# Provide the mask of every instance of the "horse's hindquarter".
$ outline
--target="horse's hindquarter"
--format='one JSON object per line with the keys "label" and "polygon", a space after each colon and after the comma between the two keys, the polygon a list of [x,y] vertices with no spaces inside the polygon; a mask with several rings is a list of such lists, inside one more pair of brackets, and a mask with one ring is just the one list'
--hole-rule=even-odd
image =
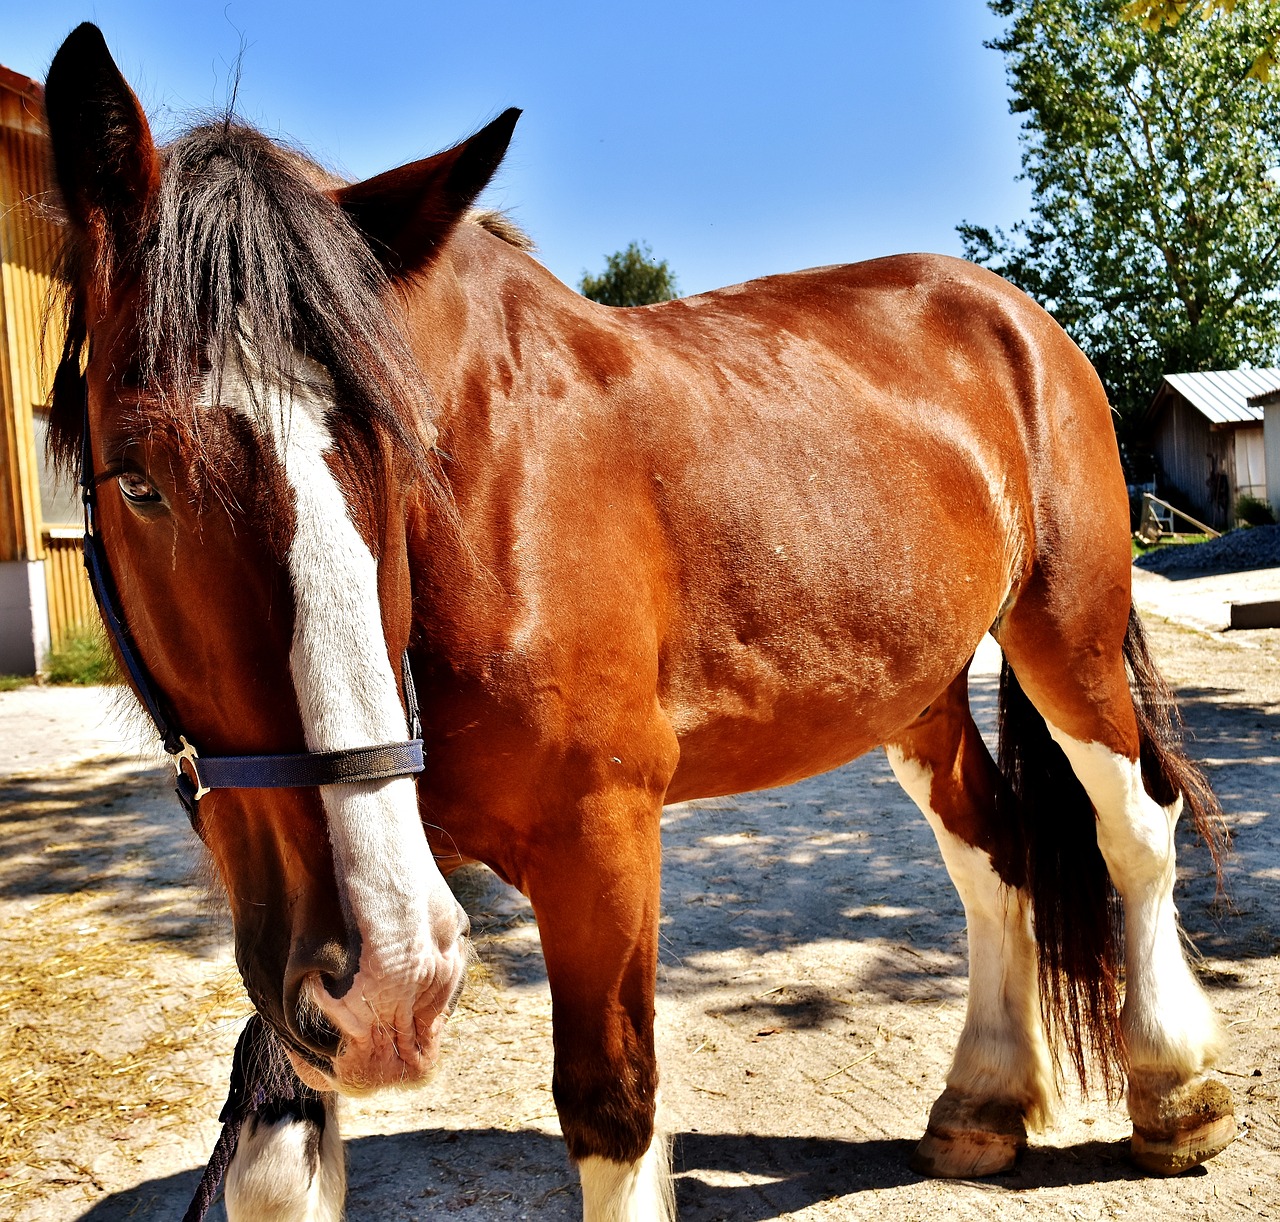
{"label": "horse's hindquarter", "polygon": [[[609,737],[609,759],[626,757],[625,732],[658,711],[679,740],[679,763],[666,795],[674,800],[778,784],[836,766],[883,740],[917,715],[956,674],[1000,611],[1023,560],[1030,513],[1024,417],[1027,397],[1014,365],[1025,338],[1008,316],[1012,292],[955,260],[906,258],[774,278],[646,310],[616,311],[541,296],[540,270],[504,297],[501,348],[477,342],[475,361],[456,383],[442,436],[468,548],[480,558],[465,594],[451,588],[465,564],[424,562],[436,571],[431,632],[482,702],[506,703],[510,726],[522,723],[528,752],[568,737]],[[440,548],[428,531],[420,556]]]}

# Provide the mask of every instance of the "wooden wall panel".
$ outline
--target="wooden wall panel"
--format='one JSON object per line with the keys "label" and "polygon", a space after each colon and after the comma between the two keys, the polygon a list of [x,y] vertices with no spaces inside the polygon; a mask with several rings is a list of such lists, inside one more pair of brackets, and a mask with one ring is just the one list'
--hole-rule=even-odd
{"label": "wooden wall panel", "polygon": [[97,624],[98,612],[84,569],[82,554],[82,530],[53,528],[44,532],[43,557],[48,605],[51,647],[57,650],[74,630]]}
{"label": "wooden wall panel", "polygon": [[39,86],[0,68],[0,561],[39,559],[42,553],[40,503],[32,417],[33,409],[46,403],[60,339],[57,326],[44,327],[52,287],[57,233],[51,217],[53,202]]}

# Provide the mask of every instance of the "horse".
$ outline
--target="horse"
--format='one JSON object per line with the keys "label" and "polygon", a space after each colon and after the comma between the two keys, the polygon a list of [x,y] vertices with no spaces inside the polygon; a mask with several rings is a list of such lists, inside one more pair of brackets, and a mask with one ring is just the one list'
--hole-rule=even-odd
{"label": "horse", "polygon": [[[553,1002],[554,1098],[589,1220],[668,1219],[674,1212],[664,1137],[655,1134],[654,1013],[663,804],[784,784],[831,769],[879,745],[934,833],[967,917],[970,981],[964,1030],[912,1164],[930,1176],[985,1176],[1011,1167],[1072,1067],[1127,1093],[1134,1159],[1151,1173],[1174,1173],[1213,1157],[1235,1136],[1231,1094],[1210,1074],[1222,1037],[1181,947],[1173,898],[1175,826],[1184,808],[1208,838],[1221,812],[1181,744],[1171,696],[1152,663],[1132,601],[1127,495],[1104,388],[1083,354],[1044,310],[994,274],[952,258],[914,254],[776,276],[651,307],[618,310],[586,301],[470,211],[504,156],[519,112],[510,110],[447,151],[347,185],[227,114],[160,147],[97,28],[84,24],[65,40],[48,73],[45,109],[69,237],[67,331],[49,422],[55,455],[85,472],[94,560],[110,570],[115,642],[141,695],[182,732],[171,745],[191,819],[226,887],[239,969],[261,1025],[306,1106],[248,1117],[226,1177],[231,1218],[338,1218],[344,1190],[335,1096],[426,1079],[466,972],[469,927],[443,872],[482,862],[533,903]],[[403,740],[417,704],[422,752],[388,770],[214,777],[216,756],[316,760]],[[985,748],[967,703],[967,667],[988,630],[1003,648],[999,762]]]}

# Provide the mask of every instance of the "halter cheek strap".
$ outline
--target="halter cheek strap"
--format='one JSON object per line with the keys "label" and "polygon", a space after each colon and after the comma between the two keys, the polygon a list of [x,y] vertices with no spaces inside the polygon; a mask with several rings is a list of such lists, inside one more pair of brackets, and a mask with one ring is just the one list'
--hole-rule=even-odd
{"label": "halter cheek strap", "polygon": [[425,769],[418,703],[407,651],[402,655],[402,677],[409,734],[407,741],[331,751],[268,755],[203,756],[175,724],[160,693],[140,657],[124,619],[96,518],[96,491],[90,442],[87,381],[81,376],[84,411],[80,478],[85,519],[84,558],[87,575],[104,623],[130,678],[176,768],[176,794],[198,832],[198,801],[214,789],[265,788],[306,788],[366,782],[419,773]]}

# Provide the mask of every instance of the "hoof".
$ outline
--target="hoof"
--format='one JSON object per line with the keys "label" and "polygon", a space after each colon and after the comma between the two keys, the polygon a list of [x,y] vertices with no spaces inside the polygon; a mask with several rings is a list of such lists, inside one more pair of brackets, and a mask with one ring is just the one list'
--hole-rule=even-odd
{"label": "hoof", "polygon": [[[1135,1114],[1131,1150],[1132,1159],[1142,1169],[1152,1174],[1170,1176],[1178,1174],[1204,1162],[1221,1152],[1237,1136],[1231,1093],[1218,1081],[1202,1079],[1170,1092],[1155,1115],[1156,1124],[1143,1123],[1144,1117]],[[1135,1112],[1131,1097],[1131,1115]]]}
{"label": "hoof", "polygon": [[910,1169],[920,1175],[938,1178],[977,1178],[996,1174],[1012,1168],[1026,1142],[1011,1136],[977,1131],[942,1135],[929,1130],[918,1144],[909,1161]]}
{"label": "hoof", "polygon": [[926,1133],[909,1160],[909,1167],[918,1174],[946,1178],[976,1178],[995,1174],[1012,1168],[1026,1143],[1025,1121],[1020,1106],[1006,1101],[978,1101],[947,1088],[932,1108]]}

